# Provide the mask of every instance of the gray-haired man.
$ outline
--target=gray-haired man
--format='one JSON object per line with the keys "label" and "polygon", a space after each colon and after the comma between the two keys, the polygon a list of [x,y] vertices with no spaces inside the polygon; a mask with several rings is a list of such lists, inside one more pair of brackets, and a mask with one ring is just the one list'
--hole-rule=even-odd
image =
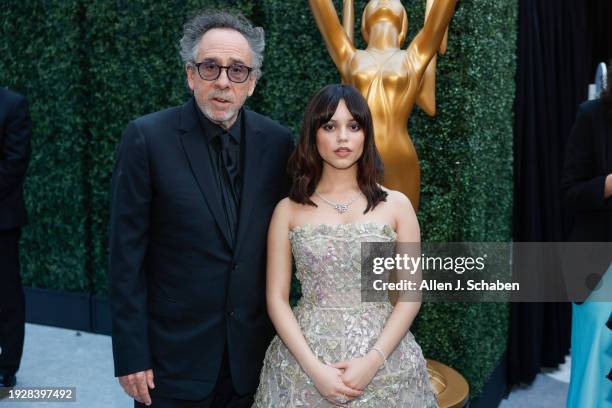
{"label": "gray-haired man", "polygon": [[286,163],[293,146],[290,131],[261,115],[243,108],[244,101],[254,92],[263,59],[264,40],[263,29],[253,27],[243,16],[208,10],[185,24],[180,53],[186,65],[187,82],[195,97],[183,105],[141,117],[129,124],[121,140],[113,182],[110,252],[110,285],[115,373],[127,393],[134,397],[136,406],[144,404],[156,407],[249,407],[258,383],[262,361],[273,331],[266,313],[265,288],[266,238],[269,221],[275,205],[287,193]]}

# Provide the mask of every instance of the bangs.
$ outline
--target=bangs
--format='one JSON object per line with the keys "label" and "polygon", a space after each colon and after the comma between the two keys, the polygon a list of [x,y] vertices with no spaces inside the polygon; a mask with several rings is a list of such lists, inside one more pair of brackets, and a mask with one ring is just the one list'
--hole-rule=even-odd
{"label": "bangs", "polygon": [[[350,87],[346,87],[346,91],[343,98],[345,101],[347,108],[353,117],[353,119],[359,123],[363,128],[368,128],[370,124],[371,120],[371,116],[369,108],[365,100],[354,88]],[[366,132],[366,137],[370,136],[370,132]]]}
{"label": "bangs", "polygon": [[313,113],[312,122],[313,128],[317,129],[331,120],[337,109],[340,100],[344,99],[347,108],[354,120],[358,122],[360,126],[367,127],[369,122],[369,109],[366,102],[356,89],[351,86],[340,85],[329,89],[326,93],[319,95],[320,97],[313,100],[313,104],[308,110]]}

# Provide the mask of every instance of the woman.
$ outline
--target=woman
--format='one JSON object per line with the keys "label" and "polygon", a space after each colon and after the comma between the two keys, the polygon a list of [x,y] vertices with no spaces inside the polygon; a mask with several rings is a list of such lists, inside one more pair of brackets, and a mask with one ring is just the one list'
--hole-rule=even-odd
{"label": "woman", "polygon": [[[612,242],[612,63],[608,69],[607,88],[599,99],[586,102],[581,105],[573,128],[567,143],[563,175],[563,185],[565,205],[575,216],[574,223],[568,239],[571,242]],[[612,304],[609,300],[612,292],[612,267],[603,276],[600,287],[587,298],[586,302],[572,305],[571,372],[571,377],[567,400],[567,408],[598,407],[610,406],[612,400],[612,383],[606,377],[612,367],[612,333],[605,325],[612,311]]]}
{"label": "woman", "polygon": [[[360,242],[420,242],[418,221],[408,198],[401,193],[382,188],[376,181],[381,172],[382,164],[375,147],[371,115],[366,102],[354,87],[342,85],[329,85],[315,94],[307,106],[297,149],[290,160],[293,182],[289,197],[279,203],[273,215],[268,234],[267,297],[268,312],[278,334],[267,351],[255,402],[255,407],[327,407],[332,406],[371,407],[436,407],[421,350],[408,330],[420,307],[419,302],[398,302],[394,307],[389,303],[361,303]],[[296,257],[297,275],[302,285],[303,297],[293,312],[289,306],[292,254]]]}

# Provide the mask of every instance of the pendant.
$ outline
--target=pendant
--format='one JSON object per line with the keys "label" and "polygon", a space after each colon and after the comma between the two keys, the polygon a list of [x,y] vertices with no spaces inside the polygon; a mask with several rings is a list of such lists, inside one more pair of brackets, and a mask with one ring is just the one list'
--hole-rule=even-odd
{"label": "pendant", "polygon": [[348,209],[348,205],[346,204],[335,204],[334,208],[340,213],[345,213]]}

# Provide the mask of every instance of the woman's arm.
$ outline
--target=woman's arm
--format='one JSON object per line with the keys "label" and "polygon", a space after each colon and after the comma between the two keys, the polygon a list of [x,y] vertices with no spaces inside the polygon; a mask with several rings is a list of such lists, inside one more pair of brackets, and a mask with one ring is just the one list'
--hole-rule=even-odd
{"label": "woman's arm", "polygon": [[289,304],[289,300],[291,277],[291,249],[288,236],[291,214],[291,204],[287,197],[278,204],[273,214],[268,234],[267,261],[267,273],[266,292],[268,313],[279,336],[305,372],[315,383],[316,387],[322,395],[333,403],[336,396],[346,395],[348,398],[360,396],[361,392],[347,387],[340,379],[338,370],[319,361],[307,343]]}
{"label": "woman's arm", "polygon": [[[334,6],[331,0],[309,0],[310,7],[320,32],[325,42],[328,52],[342,77],[346,77],[349,63],[356,50],[352,41],[341,24]],[[345,4],[345,12],[348,6]]]}
{"label": "woman's arm", "polygon": [[[421,302],[398,301],[394,307],[392,312],[375,344],[364,357],[345,362],[334,364],[334,367],[346,370],[341,378],[348,387],[359,389],[363,389],[369,384],[384,361],[382,354],[386,357],[392,353],[406,334],[409,329],[421,306]],[[397,192],[390,192],[388,200],[395,215],[398,238],[398,242],[408,243],[409,242],[420,243],[420,231],[417,218],[409,199],[404,194]]]}
{"label": "woman's arm", "polygon": [[[421,302],[413,302],[399,300],[395,305],[391,314],[382,332],[374,346],[388,356],[392,353],[408,331],[421,306]],[[409,199],[403,194],[399,192],[392,192],[389,194],[396,220],[397,243],[420,243],[420,230],[417,218],[415,212]],[[400,273],[409,273],[406,271],[398,271],[398,280],[404,279]],[[406,279],[415,280],[414,276],[404,278]],[[418,256],[418,254],[412,253],[409,256]],[[372,350],[367,354],[373,354]],[[412,246],[409,251],[413,252]]]}
{"label": "woman's arm", "polygon": [[456,0],[436,0],[430,11],[422,29],[415,37],[408,47],[408,57],[416,58],[416,60],[419,64],[418,71],[424,70],[440,47],[448,27],[455,8]]}

